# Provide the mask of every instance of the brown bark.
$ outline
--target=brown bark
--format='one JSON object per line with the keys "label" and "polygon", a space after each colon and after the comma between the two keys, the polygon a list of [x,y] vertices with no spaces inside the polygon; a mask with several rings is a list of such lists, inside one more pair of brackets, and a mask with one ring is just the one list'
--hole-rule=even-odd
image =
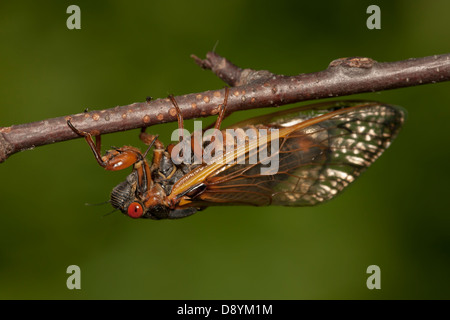
{"label": "brown bark", "polygon": [[[209,52],[205,61],[193,56],[194,60],[203,68],[210,69],[231,87],[227,107],[227,112],[258,108],[273,107],[308,100],[335,97],[360,93],[385,90],[450,80],[450,54],[446,54],[386,63],[379,63],[369,58],[344,58],[332,61],[327,69],[318,72],[293,76],[276,75],[264,70],[241,69],[216,53]],[[10,155],[20,151],[52,143],[73,139],[78,137],[67,125],[68,118],[78,130],[99,134],[103,134],[139,128],[167,122],[177,121],[176,110],[169,99],[157,99],[103,110],[82,113],[35,122],[0,128],[0,162],[6,160]],[[184,119],[196,118],[217,114],[219,105],[224,100],[224,89],[189,94],[175,97],[181,110]]]}

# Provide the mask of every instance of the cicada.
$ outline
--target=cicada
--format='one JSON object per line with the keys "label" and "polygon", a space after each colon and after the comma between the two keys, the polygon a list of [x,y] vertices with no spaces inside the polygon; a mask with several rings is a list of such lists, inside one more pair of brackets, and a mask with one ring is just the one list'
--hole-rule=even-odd
{"label": "cicada", "polygon": [[[94,142],[91,134],[77,129],[68,120],[68,125],[76,133],[86,139],[98,163],[107,170],[119,170],[132,167],[132,171],[125,180],[113,189],[110,199],[111,206],[132,218],[173,219],[186,217],[211,206],[227,205],[250,206],[313,206],[327,201],[335,197],[351,183],[383,153],[397,135],[405,120],[406,112],[403,108],[373,101],[338,101],[299,107],[253,118],[233,125],[220,131],[226,137],[227,129],[255,129],[257,133],[264,129],[270,131],[263,140],[258,134],[252,138],[246,137],[245,143],[228,153],[225,161],[195,163],[175,162],[171,151],[179,144],[171,144],[166,149],[157,136],[146,133],[144,127],[140,135],[141,140],[153,147],[153,158],[150,163],[146,158],[149,147],[145,153],[134,147],[126,146],[108,151],[101,157],[100,135]],[[248,161],[258,150],[266,150],[269,158],[278,160],[277,169],[265,174],[261,173],[268,163],[258,159],[252,162]],[[215,125],[218,130],[225,114],[226,97]],[[191,147],[200,145],[202,150],[218,140],[192,142]],[[177,110],[179,126],[182,127],[182,116],[175,99],[170,97]],[[275,151],[270,147],[277,144]],[[278,135],[271,134],[276,130]]]}

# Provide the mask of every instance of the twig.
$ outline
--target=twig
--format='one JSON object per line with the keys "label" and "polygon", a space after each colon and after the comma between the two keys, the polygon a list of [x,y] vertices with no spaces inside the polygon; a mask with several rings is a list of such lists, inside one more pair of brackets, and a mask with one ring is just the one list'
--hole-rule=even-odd
{"label": "twig", "polygon": [[[339,59],[331,62],[328,68],[322,71],[294,76],[276,75],[266,71],[239,68],[215,53],[209,52],[205,61],[193,56],[194,60],[203,68],[210,69],[230,86],[230,94],[227,105],[227,112],[258,108],[273,107],[303,101],[413,86],[450,80],[450,54],[439,55],[388,63],[379,63],[369,58],[356,57]],[[52,143],[79,138],[67,125],[68,118],[78,129],[95,134],[103,134],[139,128],[167,122],[177,121],[177,113],[170,99],[159,99],[98,111],[94,111],[29,123],[0,128],[0,162],[6,160],[10,155],[20,151]],[[224,89],[191,94],[175,97],[181,110],[184,119],[203,117],[216,114],[224,98]]]}

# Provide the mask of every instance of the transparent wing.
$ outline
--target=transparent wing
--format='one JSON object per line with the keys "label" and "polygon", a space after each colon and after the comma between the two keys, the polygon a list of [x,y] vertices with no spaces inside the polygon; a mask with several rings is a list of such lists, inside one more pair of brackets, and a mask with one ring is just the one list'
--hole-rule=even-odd
{"label": "transparent wing", "polygon": [[[402,108],[376,102],[345,101],[341,102],[316,105],[307,110],[303,107],[248,120],[231,127],[256,128],[278,128],[281,134],[278,140],[279,150],[269,156],[272,160],[278,159],[278,170],[269,175],[261,175],[261,169],[268,166],[259,162],[252,164],[227,164],[206,177],[202,182],[206,187],[203,192],[193,197],[189,205],[196,206],[227,205],[257,205],[310,206],[329,200],[341,192],[378,158],[396,136],[405,119],[406,113]],[[254,150],[248,150],[245,155],[247,160]],[[271,149],[271,142],[259,147]]]}

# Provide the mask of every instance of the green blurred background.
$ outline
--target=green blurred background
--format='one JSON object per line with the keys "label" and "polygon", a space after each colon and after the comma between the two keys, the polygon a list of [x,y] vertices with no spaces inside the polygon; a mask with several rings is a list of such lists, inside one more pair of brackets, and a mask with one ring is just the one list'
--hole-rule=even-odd
{"label": "green blurred background", "polygon": [[[405,107],[410,112],[406,125],[389,150],[354,184],[333,201],[317,207],[305,208],[266,207],[262,208],[236,207],[210,208],[189,218],[176,221],[133,220],[119,213],[109,214],[111,206],[86,207],[85,202],[96,203],[108,200],[110,191],[130,172],[106,172],[98,166],[85,142],[80,139],[37,148],[16,154],[0,165],[0,298],[7,299],[417,299],[450,299],[450,213],[448,209],[450,170],[446,167],[449,163],[450,83],[441,83],[377,93],[356,95],[351,98],[374,99]],[[146,95],[156,98],[222,88],[224,84],[210,72],[201,70],[189,57],[192,53],[202,57],[218,43],[216,51],[240,66],[292,75],[323,70],[333,59],[349,56],[367,56],[379,61],[394,61],[450,52],[450,2],[446,1],[279,1],[69,1],[2,1],[0,5],[0,126],[24,123],[96,109],[103,109],[145,100]],[[136,130],[104,136],[104,147],[127,144],[144,148]],[[381,6],[382,30],[368,30],[366,9],[371,3]],[[71,3],[81,7],[81,30],[68,30],[66,9]],[[81,290],[68,290],[66,268],[73,263],[81,268]],[[368,290],[366,268],[374,264],[381,267],[381,290]],[[167,144],[175,123],[151,127],[151,132],[159,133]],[[234,114],[227,123],[274,110],[267,109]]]}

